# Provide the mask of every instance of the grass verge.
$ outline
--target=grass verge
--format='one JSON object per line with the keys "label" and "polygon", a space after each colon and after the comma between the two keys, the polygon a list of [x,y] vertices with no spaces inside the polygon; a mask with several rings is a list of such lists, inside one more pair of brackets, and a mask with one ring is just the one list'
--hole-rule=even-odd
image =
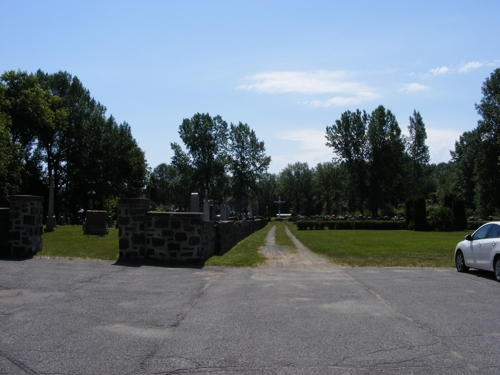
{"label": "grass verge", "polygon": [[98,259],[105,260],[113,260],[117,259],[119,254],[118,245],[118,230],[110,227],[108,235],[84,235],[81,226],[71,226],[59,226],[56,231],[44,233],[42,238],[42,251],[35,256],[39,257],[66,258]]}
{"label": "grass verge", "polygon": [[326,257],[336,264],[345,266],[362,267],[454,267],[453,255],[456,244],[463,239],[468,232],[463,231],[457,232],[417,232],[405,230],[395,230],[391,231],[379,230],[299,230],[291,223],[286,223],[293,234],[306,246],[313,251]]}
{"label": "grass verge", "polygon": [[277,221],[273,223],[276,225],[275,240],[276,244],[278,245],[285,246],[291,254],[292,253],[296,253],[297,249],[295,245],[289,236],[286,234],[285,229],[286,225],[285,222],[281,221]]}
{"label": "grass verge", "polygon": [[241,241],[228,252],[221,256],[213,256],[205,262],[205,266],[215,266],[238,267],[254,267],[260,263],[265,262],[266,258],[258,252],[258,248],[265,245],[265,238],[268,232],[271,228],[273,224],[269,223],[265,227]]}

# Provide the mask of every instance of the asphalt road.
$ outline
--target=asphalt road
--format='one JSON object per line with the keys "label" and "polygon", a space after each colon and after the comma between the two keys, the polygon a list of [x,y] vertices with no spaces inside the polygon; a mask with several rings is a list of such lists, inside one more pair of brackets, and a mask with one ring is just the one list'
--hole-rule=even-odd
{"label": "asphalt road", "polygon": [[278,268],[236,269],[209,267],[199,269],[119,265],[104,261],[31,259],[23,261],[0,261],[0,374],[227,374],[231,373],[268,374],[498,374],[500,370],[500,286],[489,273],[475,272],[460,274],[453,269],[399,268],[346,268],[298,269]]}

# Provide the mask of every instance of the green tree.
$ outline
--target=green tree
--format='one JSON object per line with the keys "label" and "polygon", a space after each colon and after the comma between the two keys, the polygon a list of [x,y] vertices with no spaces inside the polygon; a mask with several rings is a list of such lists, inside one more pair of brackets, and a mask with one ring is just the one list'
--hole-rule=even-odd
{"label": "green tree", "polygon": [[307,163],[296,162],[295,164],[290,164],[280,173],[278,181],[279,187],[278,191],[282,199],[289,202],[289,208],[293,213],[301,215],[310,215],[314,214],[313,203],[312,181],[313,171],[309,167]]}
{"label": "green tree", "polygon": [[24,72],[5,72],[0,79],[0,112],[4,113],[9,124],[10,138],[23,152],[20,192],[24,194],[46,195],[48,178],[54,175],[55,183],[56,214],[62,210],[75,213],[87,204],[87,193],[91,187],[96,191],[97,206],[103,208],[118,197],[126,196],[131,197],[138,196],[143,190],[146,178],[147,167],[144,153],[138,146],[132,135],[130,126],[126,123],[118,125],[113,117],[105,117],[106,108],[94,100],[78,79],[65,72],[47,74],[39,70],[35,75]]}
{"label": "green tree", "polygon": [[203,114],[197,113],[190,119],[184,119],[179,128],[179,134],[186,148],[186,153],[175,143],[170,144],[175,155],[187,162],[192,171],[192,176],[195,186],[200,189],[203,196],[207,190],[209,197],[225,189],[224,184],[226,180],[226,167],[228,163],[227,149],[228,131],[227,123],[219,116],[212,117],[208,114]]}
{"label": "green tree", "polygon": [[367,133],[368,147],[368,173],[370,196],[369,194],[370,208],[373,216],[377,216],[379,208],[385,209],[391,206],[396,207],[399,203],[404,201],[405,194],[404,189],[404,162],[406,157],[404,143],[401,135],[401,131],[395,117],[390,110],[386,110],[383,106],[379,106],[371,114]]}
{"label": "green tree", "polygon": [[263,141],[259,141],[254,131],[246,124],[240,123],[237,125],[230,124],[228,152],[230,156],[230,165],[229,169],[232,175],[232,186],[233,196],[236,200],[239,211],[242,212],[245,203],[249,203],[250,199],[255,198],[258,191],[258,187],[257,182],[262,174],[266,172],[269,166],[271,159],[265,152],[265,146]]}
{"label": "green tree", "polygon": [[258,214],[263,215],[274,216],[276,215],[278,208],[274,203],[279,194],[278,189],[278,175],[269,173],[264,173],[258,178],[257,184],[259,192],[258,207]]}
{"label": "green tree", "polygon": [[169,206],[176,201],[175,195],[173,193],[173,186],[175,181],[178,177],[178,172],[176,168],[171,164],[161,163],[153,170],[152,177],[154,179],[155,183],[156,196],[151,198],[157,204],[165,206]]}
{"label": "green tree", "polygon": [[481,91],[483,95],[480,103],[476,104],[476,108],[481,118],[478,122],[478,129],[481,139],[481,145],[479,154],[477,156],[477,162],[476,173],[477,177],[476,186],[476,199],[477,205],[482,214],[486,216],[495,213],[500,213],[500,196],[497,189],[500,185],[500,83],[500,68],[497,68],[483,84]]}
{"label": "green tree", "polygon": [[348,210],[352,212],[356,209],[363,211],[364,209],[366,192],[366,170],[367,142],[366,135],[369,118],[365,111],[356,110],[356,112],[347,111],[342,114],[340,119],[335,121],[333,125],[326,128],[326,132],[327,146],[332,148],[336,156],[335,159],[346,164],[347,175],[343,177],[347,180],[346,193]]}
{"label": "green tree", "polygon": [[45,189],[42,180],[46,177],[52,176],[54,169],[54,154],[57,142],[56,135],[67,125],[67,112],[62,105],[62,99],[45,88],[41,86],[36,75],[25,72],[7,71],[0,78],[0,84],[3,88],[2,100],[0,104],[0,111],[4,112],[9,118],[12,137],[13,142],[19,145],[23,152],[23,167],[21,175],[21,192],[27,194],[44,194]]}
{"label": "green tree", "polygon": [[428,163],[430,158],[428,146],[425,143],[427,136],[424,122],[419,112],[415,110],[409,120],[409,124],[408,128],[409,132],[409,136],[407,140],[407,153],[411,162],[410,165],[410,179],[411,183],[409,187],[411,193],[418,195],[424,193],[425,184],[422,184],[422,180],[424,175],[424,168]]}
{"label": "green tree", "polygon": [[426,206],[424,196],[414,197],[413,204],[412,214],[413,222],[413,229],[416,231],[424,231],[428,230],[428,227],[426,217]]}
{"label": "green tree", "polygon": [[21,159],[20,155],[21,151],[19,145],[14,143],[11,135],[7,117],[5,114],[0,112],[0,206],[5,205],[6,204],[5,199],[9,194],[16,192],[21,174],[22,166],[20,160]]}
{"label": "green tree", "polygon": [[467,220],[465,203],[463,199],[459,197],[458,197],[453,200],[452,209],[454,218],[454,222],[455,230],[461,231],[467,229]]}
{"label": "green tree", "polygon": [[478,130],[476,129],[469,132],[465,132],[460,136],[459,140],[455,142],[455,149],[450,151],[455,168],[456,174],[456,181],[454,191],[456,191],[459,196],[463,198],[467,209],[475,210],[475,194],[477,177],[476,168],[478,168],[477,161],[477,157],[481,150],[481,138]]}
{"label": "green tree", "polygon": [[319,163],[314,170],[313,179],[313,188],[316,206],[316,212],[326,215],[330,215],[339,210],[335,203],[339,201],[341,192],[341,175],[339,166],[333,162],[327,162],[325,163]]}

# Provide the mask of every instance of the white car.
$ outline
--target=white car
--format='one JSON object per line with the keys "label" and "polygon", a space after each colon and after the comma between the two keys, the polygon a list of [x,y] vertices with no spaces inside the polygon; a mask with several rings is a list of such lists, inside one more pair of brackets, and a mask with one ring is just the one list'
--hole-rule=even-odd
{"label": "white car", "polygon": [[494,272],[495,279],[500,282],[500,221],[485,224],[479,228],[471,235],[467,235],[464,240],[458,243],[455,250],[455,264],[458,272],[468,272],[470,267]]}

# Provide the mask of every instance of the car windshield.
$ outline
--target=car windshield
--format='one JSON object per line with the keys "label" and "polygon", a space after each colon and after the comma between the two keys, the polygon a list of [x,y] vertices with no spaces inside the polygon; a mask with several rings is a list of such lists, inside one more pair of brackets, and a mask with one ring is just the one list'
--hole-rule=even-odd
{"label": "car windshield", "polygon": [[492,225],[485,225],[477,230],[473,235],[473,240],[483,239],[487,237],[488,231],[490,230],[491,226]]}

